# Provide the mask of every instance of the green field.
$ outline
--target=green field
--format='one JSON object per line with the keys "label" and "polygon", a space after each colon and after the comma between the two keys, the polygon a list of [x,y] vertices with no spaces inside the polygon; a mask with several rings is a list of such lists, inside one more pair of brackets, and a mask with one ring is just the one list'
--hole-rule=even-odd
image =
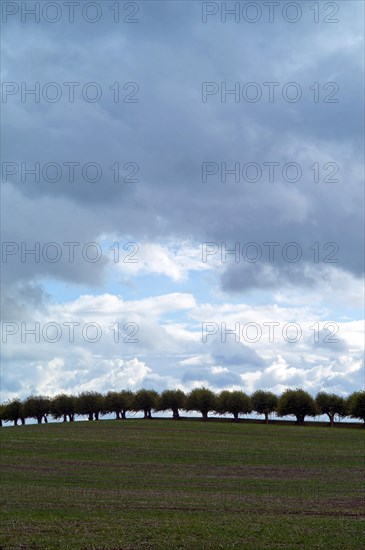
{"label": "green field", "polygon": [[80,422],[10,427],[1,430],[2,506],[2,522],[1,549],[137,550],[218,549],[243,548],[249,550],[282,548],[289,549],[312,548],[355,549],[365,548],[364,511],[364,430],[351,428],[300,427],[249,423],[129,419],[125,421]]}

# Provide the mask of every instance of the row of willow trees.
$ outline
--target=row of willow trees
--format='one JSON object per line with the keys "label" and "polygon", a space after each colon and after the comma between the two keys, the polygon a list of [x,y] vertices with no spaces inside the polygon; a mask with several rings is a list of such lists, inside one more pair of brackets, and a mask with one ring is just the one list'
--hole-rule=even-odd
{"label": "row of willow trees", "polygon": [[90,421],[99,419],[103,415],[114,414],[116,419],[125,419],[128,413],[143,412],[145,419],[152,418],[152,412],[171,411],[174,419],[179,419],[181,411],[198,411],[204,420],[208,419],[209,413],[217,415],[232,415],[234,420],[238,420],[240,415],[248,414],[254,412],[264,416],[264,422],[268,423],[270,414],[275,412],[278,417],[295,416],[297,424],[303,425],[306,416],[327,415],[332,428],[335,424],[335,418],[349,417],[365,421],[365,391],[358,391],[345,398],[338,395],[321,392],[314,398],[302,389],[287,389],[279,396],[269,391],[257,390],[250,396],[241,391],[231,391],[225,390],[217,394],[206,388],[193,389],[188,395],[180,390],[166,390],[159,394],[155,390],[142,389],[135,392],[127,390],[110,392],[103,394],[96,392],[83,392],[76,396],[61,394],[51,398],[43,396],[30,396],[23,401],[14,399],[0,405],[0,422],[13,422],[15,426],[20,422],[24,425],[27,418],[36,419],[37,423],[48,422],[47,417],[51,416],[54,420],[73,421],[76,415],[87,417]]}

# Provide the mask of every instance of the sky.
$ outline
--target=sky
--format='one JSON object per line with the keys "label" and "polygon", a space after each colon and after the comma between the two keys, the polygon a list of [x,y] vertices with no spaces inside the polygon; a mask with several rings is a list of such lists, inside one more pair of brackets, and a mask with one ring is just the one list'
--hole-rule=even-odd
{"label": "sky", "polygon": [[31,394],[54,395],[64,392],[181,388],[184,392],[203,385],[217,392],[224,389],[284,391],[288,387],[302,387],[313,395],[322,390],[345,395],[364,387],[363,335],[364,331],[364,156],[364,5],[361,1],[314,2],[225,2],[174,1],[106,2],[2,2],[2,347],[2,401]]}

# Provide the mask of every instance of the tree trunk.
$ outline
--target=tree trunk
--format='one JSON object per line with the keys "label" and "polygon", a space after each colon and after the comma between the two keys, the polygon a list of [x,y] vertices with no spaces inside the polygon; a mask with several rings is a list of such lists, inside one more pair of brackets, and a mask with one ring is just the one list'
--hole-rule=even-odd
{"label": "tree trunk", "polygon": [[88,419],[89,421],[93,421],[93,413],[89,413],[88,415]]}
{"label": "tree trunk", "polygon": [[146,410],[144,410],[144,419],[147,419],[148,417],[148,411]]}
{"label": "tree trunk", "polygon": [[74,414],[72,413],[73,414],[69,414],[69,420],[70,422],[74,421]]}
{"label": "tree trunk", "polygon": [[48,423],[48,420],[46,415],[44,415],[44,422],[47,423]]}
{"label": "tree trunk", "polygon": [[126,419],[126,411],[124,410],[123,409],[121,415],[122,419]]}
{"label": "tree trunk", "polygon": [[13,423],[14,421],[14,426],[17,426],[18,422],[18,419],[14,419]]}
{"label": "tree trunk", "polygon": [[67,422],[67,415],[65,414],[63,414],[63,422]]}
{"label": "tree trunk", "polygon": [[178,419],[180,418],[179,413],[180,412],[176,409],[177,410],[173,410],[173,419]]}
{"label": "tree trunk", "polygon": [[40,424],[42,423],[42,416],[38,416],[37,419],[37,423]]}
{"label": "tree trunk", "polygon": [[332,413],[328,413],[329,418],[330,422],[330,427],[334,427],[334,414]]}
{"label": "tree trunk", "polygon": [[116,414],[115,419],[118,420],[120,419],[120,416],[119,411],[115,411],[115,416]]}
{"label": "tree trunk", "polygon": [[304,423],[305,415],[297,415],[296,418],[297,416],[297,420],[296,424],[301,426],[305,424]]}
{"label": "tree trunk", "polygon": [[21,424],[24,425],[25,425],[25,418],[21,418]]}
{"label": "tree trunk", "polygon": [[100,413],[99,412],[95,412],[94,415],[96,421],[100,420],[99,419],[99,415]]}
{"label": "tree trunk", "polygon": [[269,413],[266,412],[264,413],[265,417],[265,424],[269,424]]}
{"label": "tree trunk", "polygon": [[202,411],[202,414],[203,420],[207,420],[208,418],[208,412],[206,411]]}
{"label": "tree trunk", "polygon": [[237,422],[238,420],[238,413],[235,412],[234,415],[234,421]]}

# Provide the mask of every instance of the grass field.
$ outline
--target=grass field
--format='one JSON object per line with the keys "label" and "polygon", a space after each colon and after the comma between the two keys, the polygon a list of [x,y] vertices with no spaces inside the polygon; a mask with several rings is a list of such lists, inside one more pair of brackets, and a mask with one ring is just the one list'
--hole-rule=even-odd
{"label": "grass field", "polygon": [[2,522],[1,549],[79,550],[106,549],[111,550],[244,549],[248,550],[318,548],[354,550],[365,548],[364,470],[364,429],[337,429],[244,423],[130,419],[126,421],[81,422],[12,427],[1,429],[2,505]]}

